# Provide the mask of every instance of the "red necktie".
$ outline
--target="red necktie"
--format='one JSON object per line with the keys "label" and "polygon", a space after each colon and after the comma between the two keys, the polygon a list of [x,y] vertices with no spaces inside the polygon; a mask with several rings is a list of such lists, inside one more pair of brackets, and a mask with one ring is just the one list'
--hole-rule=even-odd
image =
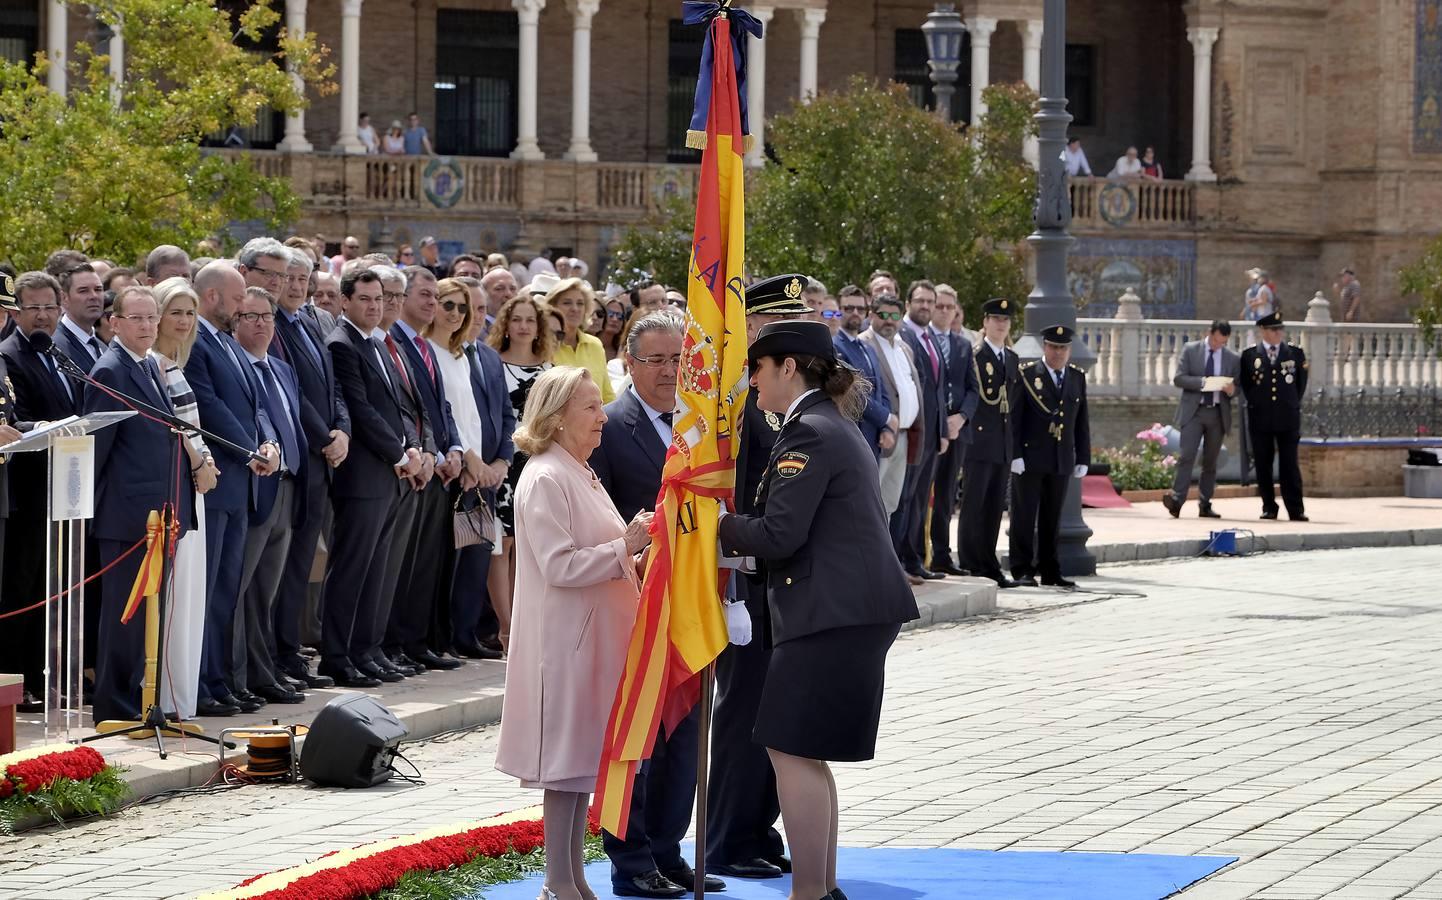
{"label": "red necktie", "polygon": [[409,378],[405,364],[391,335],[388,334],[383,338],[405,390],[412,400],[416,413],[414,421],[418,438],[423,434],[423,425],[421,420],[419,399],[416,394]]}
{"label": "red necktie", "polygon": [[934,380],[939,379],[939,360],[937,352],[928,332],[922,331],[921,336],[928,353],[931,363]]}
{"label": "red necktie", "polygon": [[426,367],[429,376],[434,385],[437,380],[437,375],[433,358],[427,341],[418,334],[415,338],[415,343]]}

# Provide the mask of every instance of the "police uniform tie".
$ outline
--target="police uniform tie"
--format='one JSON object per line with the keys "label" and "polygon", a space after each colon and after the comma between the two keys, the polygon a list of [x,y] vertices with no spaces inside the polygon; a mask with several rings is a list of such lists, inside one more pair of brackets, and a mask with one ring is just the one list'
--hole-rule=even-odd
{"label": "police uniform tie", "polygon": [[1270,364],[1275,364],[1277,359],[1277,348],[1272,345],[1267,345],[1267,350]]}
{"label": "police uniform tie", "polygon": [[1061,370],[1054,370],[1053,374],[1055,383],[1058,393],[1062,393],[1063,381],[1063,374]]}

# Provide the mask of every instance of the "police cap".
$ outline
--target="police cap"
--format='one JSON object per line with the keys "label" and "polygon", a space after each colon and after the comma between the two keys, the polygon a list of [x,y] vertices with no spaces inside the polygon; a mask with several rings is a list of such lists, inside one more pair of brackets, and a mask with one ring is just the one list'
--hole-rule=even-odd
{"label": "police cap", "polygon": [[765,357],[806,355],[835,361],[835,349],[829,327],[823,322],[799,320],[773,322],[763,327],[748,350],[748,364],[754,367],[757,360]]}
{"label": "police cap", "polygon": [[1015,305],[1011,300],[1004,298],[993,298],[984,302],[982,306],[982,315],[987,316],[1000,316],[1011,318],[1015,315]]}
{"label": "police cap", "polygon": [[755,314],[796,316],[809,314],[813,311],[802,299],[802,293],[809,281],[806,275],[793,273],[775,276],[754,283],[745,289],[745,311],[747,315]]}
{"label": "police cap", "polygon": [[1061,325],[1048,326],[1043,330],[1042,334],[1043,342],[1056,345],[1068,345],[1071,343],[1075,333],[1073,329]]}
{"label": "police cap", "polygon": [[0,273],[0,308],[17,312],[20,308],[16,294],[14,277],[7,273]]}
{"label": "police cap", "polygon": [[1261,318],[1256,321],[1256,327],[1265,329],[1270,328],[1279,328],[1283,327],[1283,321],[1279,313],[1273,312]]}

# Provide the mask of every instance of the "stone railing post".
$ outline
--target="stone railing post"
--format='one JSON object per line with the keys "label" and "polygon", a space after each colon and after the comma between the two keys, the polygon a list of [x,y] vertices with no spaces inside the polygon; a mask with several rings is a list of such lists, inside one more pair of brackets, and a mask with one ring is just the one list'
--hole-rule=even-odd
{"label": "stone railing post", "polygon": [[1304,333],[1303,348],[1309,360],[1309,388],[1324,388],[1333,384],[1333,366],[1339,339],[1330,312],[1330,303],[1320,289],[1309,302],[1305,320],[1311,327]]}
{"label": "stone railing post", "polygon": [[1142,395],[1141,324],[1143,320],[1140,297],[1129,287],[1119,299],[1114,319],[1117,323],[1113,331],[1112,347],[1115,358],[1115,379],[1122,397],[1138,397]]}

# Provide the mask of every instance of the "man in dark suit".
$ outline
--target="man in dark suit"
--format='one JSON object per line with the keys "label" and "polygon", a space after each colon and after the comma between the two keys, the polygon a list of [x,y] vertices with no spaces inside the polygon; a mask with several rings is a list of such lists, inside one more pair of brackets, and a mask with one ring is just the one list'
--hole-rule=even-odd
{"label": "man in dark suit", "polygon": [[334,680],[311,673],[300,651],[303,633],[302,616],[316,614],[315,609],[307,613],[310,575],[321,536],[331,532],[332,510],[330,492],[335,468],[344,461],[349,451],[351,426],[348,409],[335,376],[334,367],[322,331],[315,320],[304,312],[304,303],[296,303],[293,291],[279,296],[270,354],[286,362],[297,376],[300,389],[300,415],[302,431],[308,450],[301,499],[306,515],[294,530],[274,614],[275,667],[298,687],[329,687]]}
{"label": "man in dark suit", "polygon": [[952,557],[951,544],[952,518],[955,510],[959,476],[971,435],[966,426],[975,414],[978,403],[978,386],[975,378],[972,346],[950,330],[952,323],[960,314],[954,289],[946,285],[938,285],[933,320],[926,329],[941,355],[946,403],[946,433],[950,445],[938,456],[930,522],[931,555],[929,569],[949,575],[967,575],[968,571],[957,566]]}
{"label": "man in dark suit", "polygon": [[95,333],[95,326],[104,312],[104,292],[101,278],[87,261],[65,268],[58,277],[62,292],[61,303],[64,313],[54,336],[55,343],[84,371],[90,371],[107,348]]}
{"label": "man in dark suit", "polygon": [[[628,520],[639,511],[655,509],[671,435],[684,325],[679,315],[662,310],[639,319],[628,335],[625,356],[633,386],[608,405],[599,448],[591,455],[590,464],[622,516]],[[615,892],[620,895],[665,898],[684,896],[694,884],[694,874],[681,854],[680,843],[689,828],[695,795],[699,720],[699,706],[668,734],[659,734],[651,758],[642,764],[633,783],[628,830],[624,838],[603,831],[604,848],[612,864],[612,881]],[[721,880],[708,876],[707,891],[725,890]]]}
{"label": "man in dark suit", "polygon": [[[235,338],[244,351],[243,361],[254,370],[262,404],[274,428],[280,449],[280,465],[275,475],[262,480],[246,539],[233,641],[233,684],[274,703],[302,703],[304,695],[292,689],[274,665],[274,615],[295,527],[304,521],[309,512],[299,500],[305,493],[308,452],[301,417],[299,385],[292,367],[268,354],[274,338],[275,297],[263,288],[249,287],[235,320]],[[299,607],[298,598],[290,604]]]}
{"label": "man in dark suit", "polygon": [[975,413],[965,426],[971,437],[963,463],[964,474],[958,545],[960,566],[978,576],[990,578],[1003,588],[1012,588],[1017,585],[1003,573],[996,555],[996,549],[1010,477],[1011,445],[1011,398],[1018,381],[1018,356],[1007,345],[1015,303],[1007,298],[993,298],[983,304],[982,335],[973,357],[973,376],[978,386],[978,402]]}
{"label": "man in dark suit", "polygon": [[[737,600],[744,602],[756,637],[747,645],[731,645],[724,649],[716,663],[717,690],[712,727],[712,773],[707,790],[708,824],[706,863],[707,872],[744,878],[777,878],[790,869],[782,838],[774,826],[780,814],[775,776],[768,754],[752,737],[770,655],[770,621],[764,579],[739,574],[731,580]],[[757,492],[770,461],[770,452],[783,423],[779,415],[759,410],[753,390],[747,397],[740,429],[735,488],[736,512],[746,514],[755,510]],[[781,320],[815,317],[801,296],[808,279],[804,274],[778,275],[752,284],[745,291],[748,345],[764,325]]]}
{"label": "man in dark suit", "polygon": [[364,269],[342,278],[343,315],[327,340],[337,379],[351,416],[353,446],[334,474],[335,531],[328,561],[322,621],[321,673],[344,687],[376,687],[382,682],[356,668],[369,660],[372,646],[379,643],[376,626],[399,497],[397,486],[421,472],[420,446],[414,423],[402,410],[397,376],[377,335],[384,303],[381,278],[373,272]]}
{"label": "man in dark suit", "polygon": [[[495,488],[505,481],[515,452],[512,437],[516,427],[516,416],[507,389],[503,363],[497,351],[478,339],[485,322],[485,294],[478,279],[463,276],[457,280],[467,285],[473,319],[472,336],[477,338],[463,345],[471,370],[471,385],[482,423],[482,446],[476,450],[486,471],[475,472],[483,501],[495,507]],[[492,555],[490,549],[481,544],[458,550],[451,597],[451,643],[460,655],[470,658],[496,659],[501,657],[498,620],[490,609],[486,586]]]}
{"label": "man in dark suit", "polygon": [[[43,272],[26,272],[14,281],[16,331],[0,342],[0,351],[13,393],[8,409],[19,432],[28,432],[37,424],[60,420],[77,413],[83,400],[83,390],[61,373],[52,357],[36,350],[31,343],[33,335],[53,339],[60,313],[60,286],[54,278]],[[4,538],[4,556],[10,561],[0,580],[0,592],[8,606],[23,607],[37,603],[45,597],[48,453],[32,452],[15,455],[0,473],[3,482],[7,470],[13,483],[13,519]],[[37,609],[7,622],[25,680],[26,708],[44,694],[43,671],[47,637],[44,632],[44,609]]]}
{"label": "man in dark suit", "polygon": [[833,340],[838,357],[862,373],[873,386],[858,426],[879,462],[881,454],[881,434],[887,428],[892,412],[887,391],[881,381],[880,365],[875,349],[859,338],[867,325],[869,304],[864,293],[856,285],[846,285],[841,290],[838,302],[841,319],[840,328]]}
{"label": "man in dark suit", "polygon": [[[1239,355],[1226,346],[1232,327],[1225,319],[1212,322],[1207,338],[1186,344],[1178,358],[1173,382],[1182,392],[1174,423],[1181,431],[1181,454],[1177,465],[1172,493],[1161,499],[1173,518],[1178,517],[1188,495],[1193,467],[1200,447],[1202,451],[1202,471],[1199,483],[1199,517],[1220,518],[1210,504],[1215,487],[1217,462],[1222,443],[1230,429],[1232,414],[1231,403],[1241,371]],[[1230,380],[1219,390],[1203,391],[1204,380],[1209,377],[1224,377]]]}
{"label": "man in dark suit", "polygon": [[[429,668],[454,668],[461,660],[441,656],[449,647],[429,645],[432,621],[440,605],[447,607],[439,617],[449,621],[449,602],[454,563],[451,504],[448,485],[462,474],[463,448],[432,347],[422,333],[433,321],[437,309],[436,276],[428,267],[410,266],[404,270],[407,280],[406,295],[396,321],[388,327],[390,336],[401,351],[415,376],[415,385],[438,444],[435,470],[422,487],[417,522],[398,589],[406,602],[399,604],[391,616],[396,630],[395,643],[405,655]],[[443,636],[449,645],[449,632]]]}
{"label": "man in dark suit", "polygon": [[941,352],[929,327],[936,297],[934,284],[924,279],[911,282],[906,295],[907,313],[899,332],[911,349],[920,380],[921,410],[919,418],[921,436],[919,446],[910,450],[912,462],[908,466],[900,505],[892,520],[893,536],[900,561],[907,574],[927,581],[946,577],[925,567],[925,530],[938,460],[950,446],[947,428],[946,372]]}
{"label": "man in dark suit", "polygon": [[1308,521],[1304,508],[1302,478],[1298,460],[1301,418],[1300,409],[1308,382],[1308,363],[1301,347],[1285,341],[1284,325],[1280,315],[1273,313],[1256,322],[1261,340],[1243,351],[1240,361],[1243,392],[1247,403],[1247,419],[1258,489],[1263,505],[1262,519],[1271,520],[1278,518],[1278,507],[1273,477],[1273,463],[1277,462],[1282,500],[1292,521]]}
{"label": "man in dark suit", "polygon": [[[148,513],[174,501],[177,525],[182,535],[194,527],[194,493],[190,479],[173,469],[186,463],[176,436],[168,427],[137,415],[95,432],[95,513],[91,529],[97,540],[102,568],[115,564],[102,578],[102,602],[93,705],[93,721],[140,719],[140,693],[144,667],[144,612],[121,624],[120,619],[144,556],[137,552],[116,563],[129,548],[146,535]],[[166,411],[174,411],[158,367],[147,354],[156,338],[159,316],[154,299],[144,292],[126,292],[117,299],[112,317],[117,340],[90,373],[98,382]],[[83,402],[84,413],[116,411],[126,408],[118,400],[92,386],[87,388]]]}
{"label": "man in dark suit", "polygon": [[238,694],[230,679],[234,670],[233,635],[249,520],[259,498],[258,478],[271,475],[280,464],[280,452],[269,417],[262,404],[259,383],[229,330],[245,296],[245,281],[231,262],[219,259],[202,268],[193,282],[199,301],[196,339],[185,367],[186,379],[194,390],[202,427],[241,447],[257,447],[267,461],[263,465],[219,446],[212,448],[221,474],[217,485],[206,497],[207,605],[197,712],[205,716],[215,703],[251,712],[265,704],[261,697],[247,692]]}
{"label": "man in dark suit", "polygon": [[1061,575],[1056,538],[1063,504],[1072,479],[1084,476],[1090,463],[1090,439],[1084,370],[1069,363],[1073,330],[1064,326],[1049,326],[1043,330],[1043,359],[1026,363],[1018,369],[1018,385],[1010,402],[1015,416],[1012,433],[1012,471],[1015,476],[1010,533],[1010,563],[1014,580],[1035,586],[1034,573],[1039,573],[1042,584],[1075,590],[1076,584]]}

